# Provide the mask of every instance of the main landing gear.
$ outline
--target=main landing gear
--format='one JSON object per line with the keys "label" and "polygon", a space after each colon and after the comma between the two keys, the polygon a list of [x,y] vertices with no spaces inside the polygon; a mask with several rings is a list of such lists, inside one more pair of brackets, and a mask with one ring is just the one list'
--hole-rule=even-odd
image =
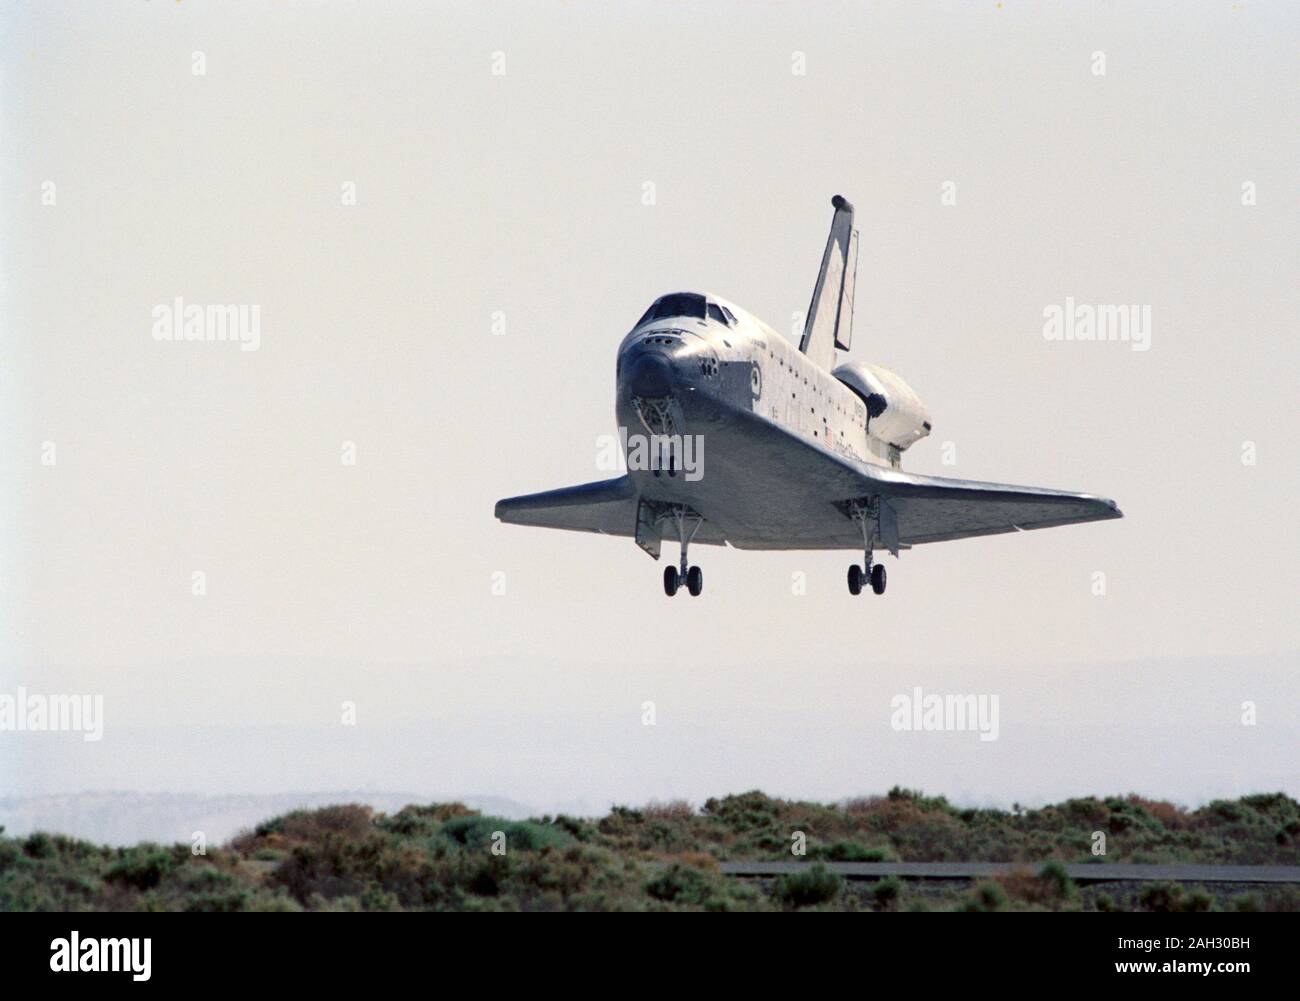
{"label": "main landing gear", "polygon": [[860,594],[865,584],[869,583],[873,592],[878,595],[883,594],[886,587],[886,571],[883,564],[872,565],[870,552],[867,552],[865,566],[851,565],[848,570],[847,582],[850,593],[855,596]]}
{"label": "main landing gear", "polygon": [[702,571],[699,566],[691,566],[683,572],[676,567],[670,565],[664,568],[664,588],[666,595],[673,596],[684,582],[689,594],[696,597],[702,592],[703,580]]}
{"label": "main landing gear", "polygon": [[[663,580],[665,594],[670,597],[674,596],[683,583],[692,597],[702,594],[703,584],[703,575],[700,566],[688,566],[688,547],[703,519],[684,506],[677,506],[670,512],[677,525],[681,550],[680,568],[669,565],[664,570]],[[687,527],[693,519],[694,524]]]}
{"label": "main landing gear", "polygon": [[879,514],[878,501],[874,499],[868,503],[855,503],[850,508],[850,516],[860,527],[863,535],[864,551],[864,565],[851,565],[848,570],[847,581],[849,592],[856,597],[861,593],[865,585],[869,584],[873,592],[877,595],[884,594],[886,587],[886,570],[882,563],[873,566],[873,550],[875,538],[875,521]]}

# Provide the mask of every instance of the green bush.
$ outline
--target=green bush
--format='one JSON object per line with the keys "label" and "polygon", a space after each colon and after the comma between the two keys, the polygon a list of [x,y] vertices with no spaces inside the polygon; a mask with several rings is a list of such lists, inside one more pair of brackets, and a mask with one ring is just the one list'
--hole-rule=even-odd
{"label": "green bush", "polygon": [[871,892],[877,910],[889,910],[895,907],[901,894],[902,888],[902,882],[896,877],[890,876],[877,883]]}
{"label": "green bush", "polygon": [[1204,889],[1196,889],[1186,896],[1183,905],[1182,910],[1186,912],[1206,912],[1211,910],[1213,906],[1213,899]]}
{"label": "green bush", "polygon": [[197,913],[216,912],[220,913],[241,912],[248,909],[250,894],[243,890],[234,890],[226,892],[203,893],[193,896],[185,906],[186,912]]}
{"label": "green bush", "polygon": [[897,857],[890,847],[869,847],[853,841],[842,841],[835,843],[825,850],[825,857],[831,861],[840,862],[882,862],[895,861]]}
{"label": "green bush", "polygon": [[143,891],[157,887],[174,866],[173,853],[156,845],[146,844],[130,848],[122,849],[117,859],[109,868],[104,877],[107,881],[119,883]]}
{"label": "green bush", "polygon": [[454,817],[442,825],[441,832],[462,847],[486,849],[491,847],[494,832],[501,831],[505,836],[506,850],[539,851],[545,848],[561,848],[573,843],[573,836],[563,829],[530,821],[510,821],[499,818],[475,815]]}
{"label": "green bush", "polygon": [[822,863],[814,863],[805,870],[780,877],[776,882],[773,893],[776,899],[784,904],[797,908],[825,903],[835,899],[842,887],[843,881],[839,875],[829,870]]}
{"label": "green bush", "polygon": [[702,906],[713,896],[714,890],[712,882],[703,871],[694,868],[674,864],[658,876],[645,884],[646,893],[663,902]]}
{"label": "green bush", "polygon": [[597,832],[594,826],[579,818],[575,818],[561,814],[554,819],[553,826],[566,833],[579,842],[589,842],[594,838]]}
{"label": "green bush", "polygon": [[1179,884],[1167,881],[1154,882],[1143,888],[1138,897],[1138,901],[1142,908],[1149,911],[1169,913],[1179,911],[1182,905],[1183,889]]}
{"label": "green bush", "polygon": [[52,858],[56,853],[54,839],[47,833],[40,830],[30,835],[24,843],[24,852],[29,858],[42,859]]}
{"label": "green bush", "polygon": [[1043,866],[1038,874],[1038,879],[1043,885],[1045,895],[1050,899],[1062,901],[1074,898],[1076,888],[1064,865],[1058,861],[1050,861]]}
{"label": "green bush", "polygon": [[972,893],[964,903],[963,909],[969,912],[991,912],[1003,909],[1007,903],[1007,894],[1001,885],[994,881],[983,881],[975,885]]}

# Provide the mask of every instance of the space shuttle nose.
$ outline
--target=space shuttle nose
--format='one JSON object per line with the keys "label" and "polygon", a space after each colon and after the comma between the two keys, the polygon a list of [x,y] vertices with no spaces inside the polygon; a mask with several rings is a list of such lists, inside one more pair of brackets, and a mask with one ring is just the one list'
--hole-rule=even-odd
{"label": "space shuttle nose", "polygon": [[632,361],[626,377],[628,388],[634,396],[649,398],[665,397],[671,394],[672,384],[672,373],[671,364],[659,353],[644,353],[639,355]]}

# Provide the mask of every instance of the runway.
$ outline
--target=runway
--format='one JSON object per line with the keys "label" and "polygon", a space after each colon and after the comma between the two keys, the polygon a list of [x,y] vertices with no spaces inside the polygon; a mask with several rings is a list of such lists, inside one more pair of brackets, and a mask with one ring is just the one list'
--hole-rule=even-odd
{"label": "runway", "polygon": [[[1300,866],[1106,863],[1065,863],[1066,873],[1077,883],[1125,881],[1164,881],[1214,883],[1300,884]],[[879,879],[891,876],[904,879],[979,879],[1014,871],[1039,871],[1045,863],[982,863],[976,862],[898,863],[826,862],[826,868],[848,879]],[[723,874],[741,877],[776,877],[805,870],[815,863],[803,862],[721,862],[719,868]]]}

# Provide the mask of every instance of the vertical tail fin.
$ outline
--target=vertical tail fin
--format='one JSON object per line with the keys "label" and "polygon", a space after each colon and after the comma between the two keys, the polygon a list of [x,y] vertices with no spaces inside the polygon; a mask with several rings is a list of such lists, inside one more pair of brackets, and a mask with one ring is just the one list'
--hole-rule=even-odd
{"label": "vertical tail fin", "polygon": [[836,348],[847,351],[851,346],[853,306],[858,246],[858,232],[853,228],[854,212],[852,204],[837,194],[832,200],[835,212],[799,349],[819,366],[828,371],[833,367]]}

